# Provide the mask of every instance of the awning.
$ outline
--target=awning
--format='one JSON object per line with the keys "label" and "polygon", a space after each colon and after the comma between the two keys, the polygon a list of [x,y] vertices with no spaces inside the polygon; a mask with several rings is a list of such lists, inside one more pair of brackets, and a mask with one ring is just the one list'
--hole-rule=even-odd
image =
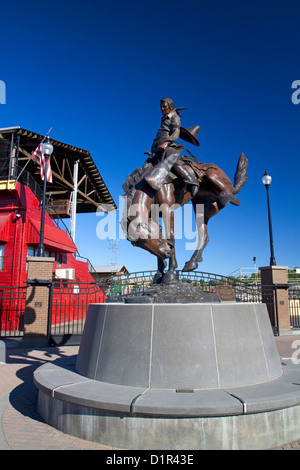
{"label": "awning", "polygon": [[[51,166],[53,179],[52,183],[47,185],[47,194],[51,193],[51,203],[59,201],[69,201],[74,188],[74,162],[78,162],[78,173],[77,196],[76,213],[88,213],[100,210],[110,211],[118,209],[92,157],[88,151],[56,140],[51,137],[51,142],[54,148],[51,158]],[[19,138],[19,154],[16,171],[23,170],[26,164],[26,169],[19,180],[22,184],[27,184],[25,176],[27,170],[35,181],[37,186],[43,191],[43,182],[40,177],[40,172],[39,165],[36,164],[31,157],[31,153],[35,150],[42,140],[44,136],[17,126],[14,127],[0,128],[0,157],[5,162],[6,174],[8,174],[8,155],[10,155],[11,141],[13,135],[15,139]],[[59,214],[61,218],[71,216],[68,212]],[[105,209],[100,208],[105,205]]]}
{"label": "awning", "polygon": [[[44,245],[49,249],[53,248],[54,251],[63,252],[76,253],[77,249],[75,245],[67,234],[67,233],[57,227],[51,226],[45,223],[44,230]],[[40,221],[31,218],[27,218],[27,244],[32,245],[38,245],[40,237]]]}
{"label": "awning", "polygon": [[10,223],[9,223],[11,216],[11,214],[1,214],[0,217],[0,242],[8,242],[9,238],[9,233]]}

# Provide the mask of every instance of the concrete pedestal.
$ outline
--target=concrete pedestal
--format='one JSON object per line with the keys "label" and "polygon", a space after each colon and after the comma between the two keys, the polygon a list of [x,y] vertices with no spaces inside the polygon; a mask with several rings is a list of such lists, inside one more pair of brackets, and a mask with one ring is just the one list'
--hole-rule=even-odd
{"label": "concrete pedestal", "polygon": [[124,304],[90,305],[76,365],[77,373],[95,380],[114,384],[155,389],[208,389],[252,385],[279,377],[283,373],[266,309],[263,304],[242,304],[235,303],[219,304]]}
{"label": "concrete pedestal", "polygon": [[300,431],[297,421],[300,416],[300,368],[292,364],[282,364],[278,354],[266,307],[262,304],[211,304],[90,304],[75,371],[71,371],[52,365],[44,365],[35,372],[35,382],[39,390],[39,410],[46,422],[69,434],[120,448],[133,449],[259,449],[272,448],[300,438]]}

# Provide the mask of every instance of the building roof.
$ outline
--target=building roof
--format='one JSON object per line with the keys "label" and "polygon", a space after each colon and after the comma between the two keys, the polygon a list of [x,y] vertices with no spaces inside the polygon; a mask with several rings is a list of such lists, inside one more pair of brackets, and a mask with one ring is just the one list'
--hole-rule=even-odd
{"label": "building roof", "polygon": [[118,273],[122,271],[126,274],[129,273],[125,266],[123,265],[97,265],[93,267],[95,268],[96,273]]}
{"label": "building roof", "polygon": [[[75,161],[79,161],[78,168],[77,213],[83,213],[94,212],[98,209],[106,211],[118,209],[102,177],[89,152],[86,150],[55,140],[51,138],[51,142],[54,148],[51,158],[51,164],[53,183],[47,183],[47,196],[51,196],[51,203],[58,206],[68,205],[74,187],[73,174],[73,169]],[[40,169],[38,164],[34,160],[28,161],[32,153],[42,140],[44,136],[17,126],[15,127],[0,128],[0,159],[3,169],[3,162],[10,157],[12,143],[15,148],[15,161],[19,168],[19,172],[26,164],[26,169],[34,178],[42,190],[43,183],[40,177]],[[68,210],[60,212],[60,217],[68,217]]]}

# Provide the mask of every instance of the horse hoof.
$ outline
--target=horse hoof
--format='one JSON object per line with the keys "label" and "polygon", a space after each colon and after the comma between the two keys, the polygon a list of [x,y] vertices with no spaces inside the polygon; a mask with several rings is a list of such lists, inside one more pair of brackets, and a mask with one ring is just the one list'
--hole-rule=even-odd
{"label": "horse hoof", "polygon": [[193,261],[188,261],[187,263],[186,261],[184,268],[181,270],[184,272],[189,272],[194,270],[197,269],[198,265],[199,264]]}
{"label": "horse hoof", "polygon": [[178,281],[176,274],[173,272],[166,272],[163,276],[162,280],[162,284],[168,284],[177,283]]}
{"label": "horse hoof", "polygon": [[163,274],[161,273],[156,273],[154,277],[152,282],[154,283],[152,284],[160,284],[162,280]]}

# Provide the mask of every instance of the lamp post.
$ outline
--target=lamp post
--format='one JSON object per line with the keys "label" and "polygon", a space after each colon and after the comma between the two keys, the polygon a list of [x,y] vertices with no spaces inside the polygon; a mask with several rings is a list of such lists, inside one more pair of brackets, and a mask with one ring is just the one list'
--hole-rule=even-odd
{"label": "lamp post", "polygon": [[269,192],[269,187],[272,181],[272,177],[268,174],[267,169],[262,179],[262,181],[266,188],[267,194],[268,215],[269,225],[270,246],[270,255],[271,253],[270,260],[270,266],[276,266],[276,263],[274,253],[273,235],[272,230],[271,213],[270,209]]}
{"label": "lamp post", "polygon": [[53,151],[53,147],[50,141],[49,137],[46,137],[44,142],[42,145],[42,149],[45,160],[44,174],[43,189],[43,194],[42,205],[41,216],[40,237],[39,244],[37,252],[37,256],[42,257],[44,257],[45,250],[44,249],[44,232],[45,216],[46,196],[47,174],[48,161]]}

